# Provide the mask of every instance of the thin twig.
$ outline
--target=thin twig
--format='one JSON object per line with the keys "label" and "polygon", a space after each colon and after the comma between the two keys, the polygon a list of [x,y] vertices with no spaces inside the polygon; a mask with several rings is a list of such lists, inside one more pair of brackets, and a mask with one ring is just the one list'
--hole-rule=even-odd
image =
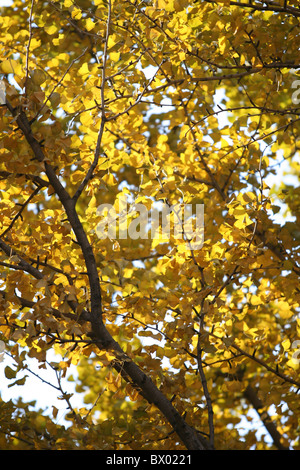
{"label": "thin twig", "polygon": [[72,60],[72,61],[67,68],[63,75],[53,88],[52,90],[44,102],[31,121],[31,123],[35,121],[41,113],[49,100],[50,100],[53,95],[53,94],[58,87],[60,86],[64,79],[66,75],[74,64],[76,62],[82,57],[83,57],[88,49],[89,48],[85,48],[84,50],[79,56]]}
{"label": "thin twig", "polygon": [[28,42],[26,48],[26,73],[24,85],[25,91],[25,96],[27,96],[27,89],[29,73],[29,59],[30,47],[32,36],[32,21],[34,2],[36,0],[32,0],[31,5],[29,17],[29,37]]}
{"label": "thin twig", "polygon": [[[131,109],[141,102],[141,101],[143,97],[149,90],[149,88],[152,83],[155,79],[158,71],[160,69],[158,69],[148,82],[148,83],[144,85],[144,88],[140,94],[139,94],[134,103],[129,104],[129,106],[127,108],[120,112],[106,119],[109,121],[112,121],[125,114],[128,114]],[[151,88],[150,91],[152,91]]]}
{"label": "thin twig", "polygon": [[101,111],[101,121],[100,128],[98,134],[95,152],[94,153],[94,159],[84,179],[80,184],[73,197],[73,201],[76,203],[81,194],[88,183],[92,177],[94,171],[97,166],[99,160],[101,144],[107,119],[105,109],[105,94],[106,74],[107,60],[108,42],[110,34],[110,29],[111,17],[112,9],[111,0],[108,0],[108,14],[106,28],[106,33],[105,37],[103,57],[102,68],[102,78],[100,94],[101,103],[100,107]]}
{"label": "thin twig", "polygon": [[80,417],[76,412],[73,407],[70,400],[70,399],[72,395],[73,394],[67,393],[63,390],[61,381],[62,377],[61,374],[61,370],[54,367],[49,364],[50,366],[55,372],[58,384],[58,385],[57,389],[62,393],[61,399],[65,400],[67,404],[68,409],[69,409],[74,417],[75,420],[78,425],[82,424],[82,421]]}
{"label": "thin twig", "polygon": [[214,447],[214,416],[211,397],[209,392],[206,378],[203,367],[202,358],[201,338],[203,331],[204,314],[203,310],[204,304],[204,298],[202,301],[200,316],[200,325],[197,344],[197,359],[198,369],[203,389],[204,394],[206,401],[208,412],[208,420],[210,433],[209,434],[209,441],[211,446]]}
{"label": "thin twig", "polygon": [[38,194],[41,188],[38,186],[32,193],[25,202],[26,203],[21,204],[21,208],[16,215],[17,216],[14,216],[11,222],[7,228],[1,233],[0,238],[3,238],[6,234],[6,233],[10,231],[10,230],[13,226],[16,220],[22,216],[22,213],[26,207],[35,196],[36,195]]}
{"label": "thin twig", "polygon": [[[294,385],[299,388],[300,386],[300,382],[290,377],[289,377],[282,373],[277,369],[275,369],[271,367],[264,361],[256,357],[256,356],[257,355],[248,353],[237,345],[238,344],[232,343],[230,347],[236,350],[241,354],[247,357],[257,363],[270,372],[274,374],[280,378],[285,382],[292,383],[290,384]],[[210,336],[214,336],[215,338],[220,339],[219,337],[214,335],[213,333],[209,333]]]}

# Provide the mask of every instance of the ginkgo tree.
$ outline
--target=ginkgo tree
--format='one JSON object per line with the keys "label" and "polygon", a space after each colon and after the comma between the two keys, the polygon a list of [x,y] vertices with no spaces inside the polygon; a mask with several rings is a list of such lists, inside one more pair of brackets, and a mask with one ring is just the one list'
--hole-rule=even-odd
{"label": "ginkgo tree", "polygon": [[[0,449],[63,449],[120,450],[299,449],[299,370],[300,348],[299,166],[300,10],[297,0],[194,0],[52,0],[15,0],[11,6],[1,8],[0,209],[0,341],[13,365],[4,367],[5,376],[22,393],[22,385],[30,383],[30,362],[35,361],[40,369],[53,368],[57,377],[56,390],[66,404],[68,426],[58,423],[56,406],[51,415],[21,400],[0,401]],[[65,380],[76,380],[76,393],[85,395],[82,407],[76,408],[64,387]],[[252,410],[258,415],[264,431],[257,435]],[[291,179],[279,178],[283,162]],[[62,359],[54,363],[48,356],[52,350]],[[188,231],[182,217],[183,209],[187,209]],[[196,216],[198,207],[203,209],[200,225]],[[69,376],[75,365],[79,374]]]}

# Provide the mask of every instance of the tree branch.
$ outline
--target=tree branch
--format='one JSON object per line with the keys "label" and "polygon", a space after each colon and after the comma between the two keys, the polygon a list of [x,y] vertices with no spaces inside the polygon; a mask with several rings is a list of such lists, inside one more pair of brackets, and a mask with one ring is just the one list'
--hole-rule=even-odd
{"label": "tree branch", "polygon": [[[7,101],[6,105],[12,114],[16,119],[17,124],[23,133],[37,160],[44,163],[46,174],[59,199],[66,211],[68,219],[76,236],[84,257],[88,275],[91,293],[91,313],[89,317],[92,327],[91,337],[100,349],[104,348],[113,350],[117,357],[121,357],[121,366],[119,361],[114,361],[114,366],[116,370],[122,373],[127,381],[130,380],[146,400],[150,403],[154,403],[162,413],[173,428],[188,450],[204,450],[212,448],[211,444],[199,433],[185,422],[185,420],[177,411],[172,404],[145,373],[125,354],[120,346],[112,337],[103,323],[102,316],[102,305],[100,285],[96,262],[93,251],[75,208],[75,202],[70,196],[57,177],[53,168],[46,160],[44,153],[39,143],[33,135],[30,124],[24,112],[21,108],[13,108],[11,104]],[[30,265],[26,267],[31,274],[42,276],[41,273]]]}
{"label": "tree branch", "polygon": [[267,412],[262,410],[264,407],[255,390],[251,385],[248,385],[244,393],[245,398],[251,403],[253,407],[256,411],[273,440],[274,444],[278,450],[289,450],[289,447],[287,447],[281,443],[282,437],[278,431],[274,423]]}
{"label": "tree branch", "polygon": [[[286,3],[283,7],[277,3],[273,2],[269,2],[264,0],[265,1],[261,2],[266,4],[266,6],[262,5],[253,4],[251,1],[247,3],[240,2],[236,1],[230,1],[230,6],[237,6],[241,8],[248,8],[253,10],[254,11],[271,11],[279,13],[283,13],[290,14],[297,17],[300,17],[300,10],[297,8],[291,6],[287,6]],[[206,4],[207,3],[215,4],[217,0],[205,0]],[[195,4],[196,2],[199,0],[196,0]]]}

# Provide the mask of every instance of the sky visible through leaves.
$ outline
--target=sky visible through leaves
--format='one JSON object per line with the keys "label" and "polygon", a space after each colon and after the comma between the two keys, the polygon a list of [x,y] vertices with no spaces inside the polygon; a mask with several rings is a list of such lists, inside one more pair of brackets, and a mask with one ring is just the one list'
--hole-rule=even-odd
{"label": "sky visible through leaves", "polygon": [[[294,100],[300,69],[298,42],[300,37],[300,11],[295,0],[239,2],[228,0],[141,0],[69,0],[0,2],[3,14],[0,20],[0,76],[6,97],[0,108],[0,341],[7,349],[0,364],[0,445],[14,448],[165,449],[257,449],[299,447],[299,362],[296,357],[300,327],[299,254],[299,100]],[[188,221],[196,221],[194,207],[204,207],[204,240],[199,249],[192,240],[202,234],[203,226],[197,226],[191,236],[181,220],[179,238],[173,232],[159,239],[135,208],[151,209],[152,223],[161,208],[179,205],[189,208]],[[115,212],[126,199],[131,206],[124,220],[119,217],[118,231],[105,233],[103,222],[113,229],[113,220],[98,209],[106,204]],[[178,229],[174,214],[167,220]],[[156,218],[162,231],[167,222]]]}

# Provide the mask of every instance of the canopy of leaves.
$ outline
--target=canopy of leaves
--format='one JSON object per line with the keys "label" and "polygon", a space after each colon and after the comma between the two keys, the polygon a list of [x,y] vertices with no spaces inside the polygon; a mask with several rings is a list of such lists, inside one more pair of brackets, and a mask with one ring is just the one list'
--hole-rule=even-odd
{"label": "canopy of leaves", "polygon": [[[3,370],[15,387],[30,383],[29,359],[47,368],[49,350],[55,350],[62,360],[49,365],[57,371],[57,389],[68,408],[69,429],[57,423],[57,408],[51,417],[23,402],[0,401],[0,449],[250,449],[299,448],[299,339],[300,210],[299,169],[300,8],[297,0],[262,1],[200,0],[52,0],[15,0],[11,6],[0,9],[0,76],[2,80],[0,120],[0,338],[16,365]],[[149,212],[172,206],[204,206],[204,236],[202,246],[195,248],[183,226],[181,238],[174,234],[175,219],[171,217],[169,237],[154,237],[148,224],[143,234],[135,204],[142,204]],[[125,222],[120,220],[115,237],[101,236],[99,205],[110,204],[118,214],[123,200],[130,206]],[[72,406],[72,397],[63,392],[62,379],[67,378],[72,364],[78,367],[77,393],[84,393],[85,402],[80,410]],[[261,420],[263,432],[255,433],[253,408]],[[136,236],[120,236],[123,229],[134,227]],[[290,178],[280,178],[283,163]]]}

